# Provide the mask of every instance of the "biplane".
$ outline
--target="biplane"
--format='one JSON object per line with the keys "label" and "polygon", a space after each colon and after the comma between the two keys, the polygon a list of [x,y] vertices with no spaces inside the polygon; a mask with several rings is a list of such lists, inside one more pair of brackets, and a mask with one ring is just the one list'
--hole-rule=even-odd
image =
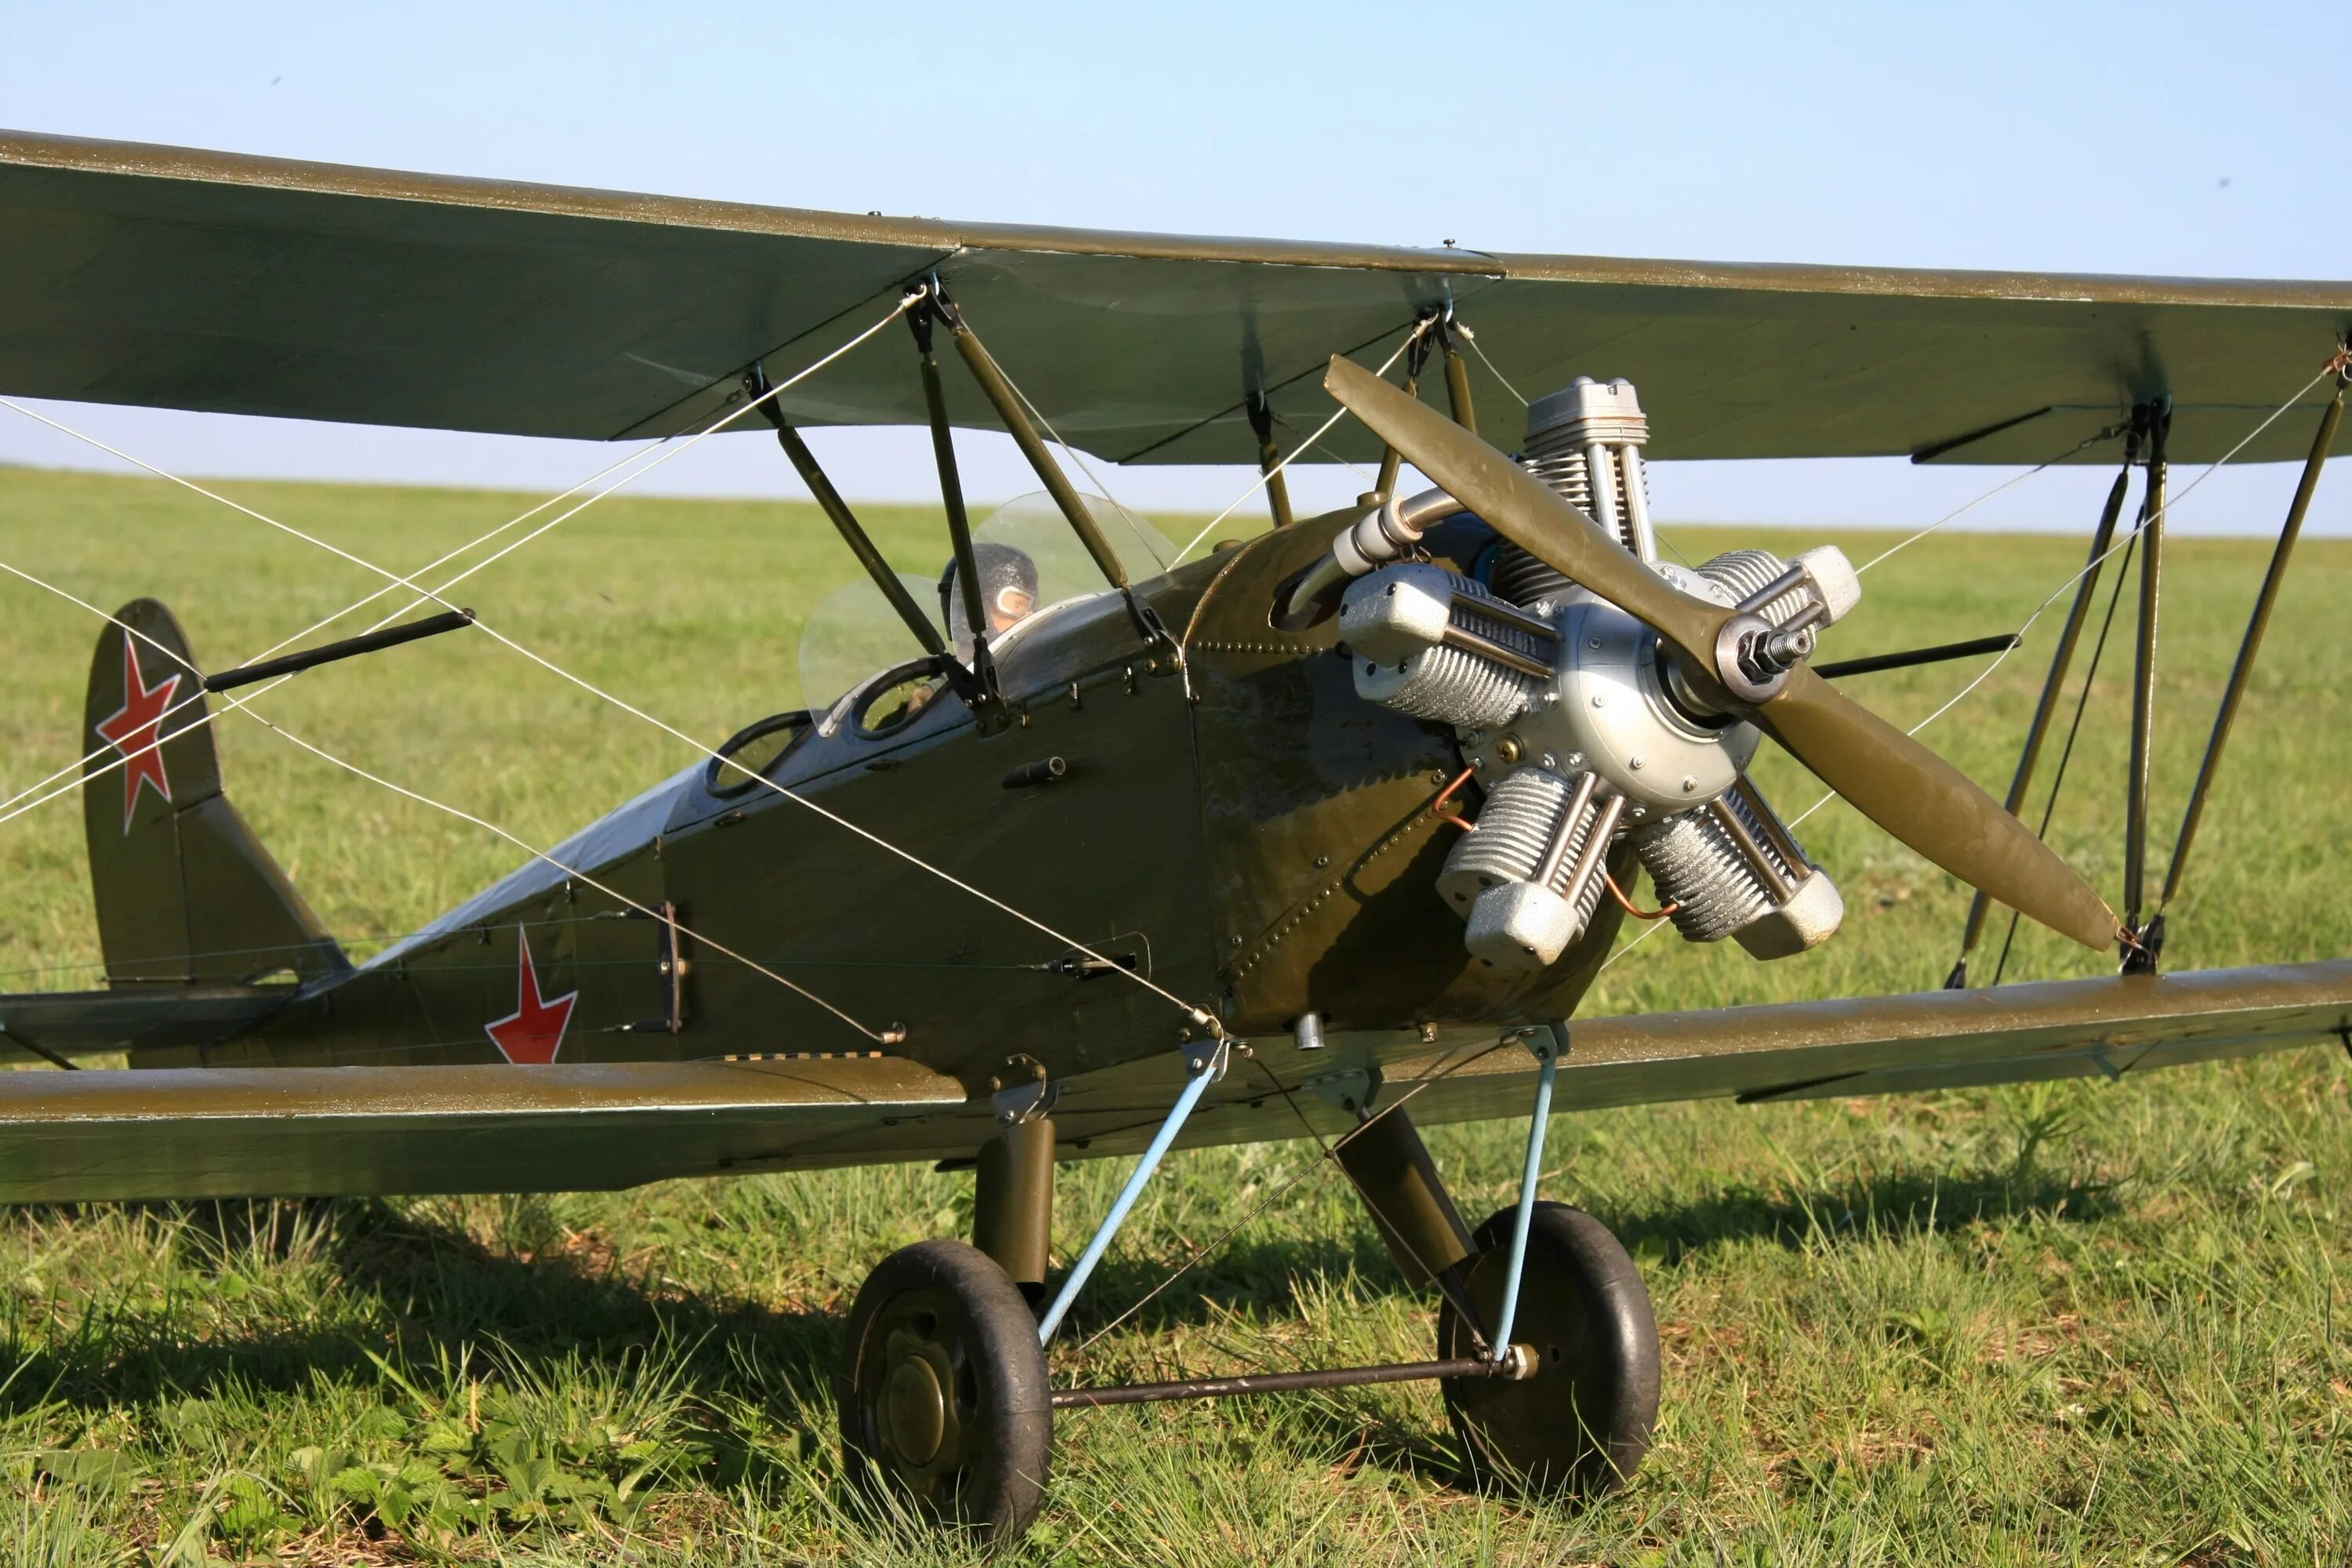
{"label": "biplane", "polygon": [[[1759,1101],[2104,1075],[2352,1037],[2352,961],[2167,973],[2162,925],[2344,403],[2352,285],[1696,264],[998,227],[490,183],[11,133],[0,142],[0,394],[26,397],[667,445],[751,432],[774,439],[864,570],[796,710],[761,715],[666,778],[425,928],[356,963],[310,908],[225,793],[213,728],[280,680],[445,633],[588,685],[465,609],[451,578],[367,561],[398,609],[363,632],[322,622],[237,668],[212,668],[161,603],[96,611],[82,748],[47,789],[82,797],[106,986],[0,997],[0,1035],[59,1068],[0,1074],[0,1199],[13,1202],[559,1190],[914,1160],[974,1171],[975,1229],[881,1258],[856,1299],[835,1380],[845,1454],[946,1522],[1015,1538],[1041,1503],[1057,1411],[1421,1379],[1439,1382],[1478,1474],[1544,1491],[1605,1491],[1642,1462],[1660,1396],[1657,1331],[1637,1268],[1599,1221],[1539,1194],[1550,1111],[1696,1097]],[[1650,516],[1647,459],[1904,455],[1922,463],[2022,465],[2053,452],[2116,468],[2006,804],[1845,694],[1830,648],[1863,584],[1837,549],[1664,560]],[[1050,1377],[1046,1352],[1170,1149],[1307,1136],[1326,1142],[1409,1279],[1439,1300],[1428,1361],[1117,1386]],[[1838,889],[1748,773],[1764,744],[1782,747],[1885,831],[1979,891],[1948,985],[1913,994],[1587,1020],[1578,1007],[1631,914],[1784,963],[1835,936]],[[2305,464],[2159,894],[2149,886],[2147,746],[2168,465],[2224,459]],[[2095,584],[2126,544],[2139,558],[2130,853],[2115,908],[2019,817]],[[893,572],[802,434],[842,424],[929,427],[946,520],[938,581]],[[1196,556],[1097,493],[1089,463],[1255,463],[1270,527]],[[1416,1124],[1519,1116],[1530,1126],[1519,1200],[1473,1225],[1450,1197]],[[2116,973],[2074,982],[1972,985],[1968,963],[1995,902],[2116,957]],[[1037,472],[1041,495],[974,522],[955,463],[957,428],[1004,430]],[[1129,1180],[1074,1254],[1051,1234],[1057,1163],[1129,1160]],[[1379,467],[1358,505],[1295,518],[1285,470],[1329,457]],[[1470,355],[1539,395],[1505,426],[1475,406]]]}

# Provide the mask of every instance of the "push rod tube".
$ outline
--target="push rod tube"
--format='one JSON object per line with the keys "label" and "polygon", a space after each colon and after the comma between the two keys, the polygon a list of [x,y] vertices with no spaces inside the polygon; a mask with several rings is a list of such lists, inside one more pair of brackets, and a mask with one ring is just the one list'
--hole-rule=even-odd
{"label": "push rod tube", "polygon": [[2169,903],[2179,890],[2183,871],[2225,745],[2248,684],[2285,573],[2344,411],[2347,376],[2339,370],[2333,398],[2326,405],[2252,610],[2185,812],[2158,902],[2159,910]]}
{"label": "push rod tube", "polygon": [[814,454],[772,399],[760,405],[774,426],[779,443],[819,505],[865,571],[926,652],[943,656],[947,650],[940,633],[885,560],[817,461]]}

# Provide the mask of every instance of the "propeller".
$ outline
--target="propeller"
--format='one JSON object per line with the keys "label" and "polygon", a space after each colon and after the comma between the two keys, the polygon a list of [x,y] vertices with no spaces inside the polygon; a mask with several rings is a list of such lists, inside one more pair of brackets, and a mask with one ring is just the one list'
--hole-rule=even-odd
{"label": "propeller", "polygon": [[1961,773],[1907,734],[1849,700],[1803,664],[1788,670],[1776,690],[1749,702],[1730,696],[1757,683],[1722,662],[1726,629],[1738,613],[1681,591],[1654,572],[1593,521],[1475,435],[1351,362],[1334,355],[1324,385],[1333,396],[1452,497],[1517,546],[1653,628],[1672,647],[1684,677],[1730,710],[1752,721],[1873,822],[1947,871],[2053,930],[2102,952],[2117,938],[2121,923],[2094,889],[2025,826]]}

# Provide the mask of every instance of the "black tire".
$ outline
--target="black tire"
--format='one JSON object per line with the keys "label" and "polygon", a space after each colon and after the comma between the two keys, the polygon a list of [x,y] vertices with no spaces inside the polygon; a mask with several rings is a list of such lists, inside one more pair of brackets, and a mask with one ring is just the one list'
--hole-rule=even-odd
{"label": "black tire", "polygon": [[962,1242],[941,1239],[904,1247],[885,1258],[862,1285],[850,1315],[835,1387],[848,1469],[865,1485],[887,1487],[940,1521],[972,1528],[1004,1544],[1024,1534],[1043,1500],[1051,1448],[1052,1412],[1045,1362],[1034,1313],[1018,1288],[988,1256]]}
{"label": "black tire", "polygon": [[[1660,1357],[1654,1310],[1637,1268],[1613,1235],[1591,1215],[1568,1205],[1544,1201],[1534,1208],[1513,1340],[1535,1347],[1538,1369],[1528,1379],[1458,1378],[1444,1382],[1445,1401],[1476,1481],[1502,1481],[1529,1492],[1591,1497],[1607,1493],[1630,1479],[1650,1447],[1659,1397]],[[1464,1293],[1489,1325],[1499,1312],[1516,1211],[1507,1207],[1490,1217],[1475,1233],[1476,1254],[1465,1267]],[[1449,1300],[1441,1306],[1437,1354],[1448,1358],[1476,1354],[1470,1333]]]}

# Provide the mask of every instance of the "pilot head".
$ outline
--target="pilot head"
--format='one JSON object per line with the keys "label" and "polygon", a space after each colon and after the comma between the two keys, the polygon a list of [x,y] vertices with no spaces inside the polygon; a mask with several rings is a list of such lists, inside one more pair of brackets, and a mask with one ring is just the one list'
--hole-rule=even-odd
{"label": "pilot head", "polygon": [[[1001,543],[978,542],[972,547],[981,589],[981,599],[990,637],[1001,635],[1035,610],[1038,592],[1038,574],[1034,561],[1024,551]],[[972,635],[955,564],[951,560],[940,581],[942,607],[951,641],[961,647],[971,645]]]}

